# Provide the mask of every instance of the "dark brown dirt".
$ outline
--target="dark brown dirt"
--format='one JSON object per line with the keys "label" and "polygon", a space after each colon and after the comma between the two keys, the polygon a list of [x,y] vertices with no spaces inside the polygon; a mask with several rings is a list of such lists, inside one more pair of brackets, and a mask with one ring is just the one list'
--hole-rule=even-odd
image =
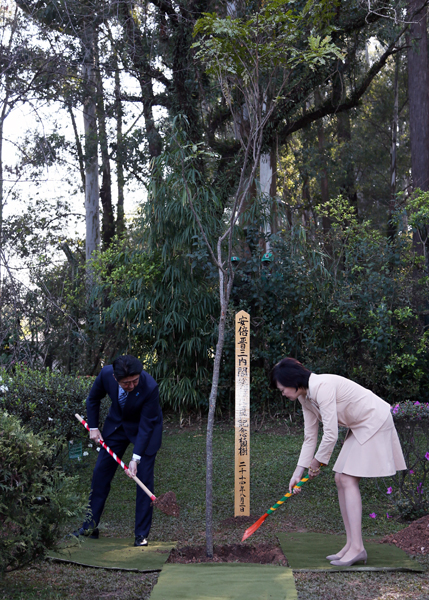
{"label": "dark brown dirt", "polygon": [[170,491],[156,498],[156,499],[152,504],[163,512],[169,516],[179,517],[180,512],[180,508],[177,502],[174,492]]}
{"label": "dark brown dirt", "polygon": [[206,555],[206,550],[204,546],[188,546],[172,550],[167,562],[170,563],[192,563],[215,562],[237,562],[244,563],[273,564],[287,566],[287,560],[280,548],[267,543],[261,543],[256,545],[240,544],[235,544],[219,546],[214,546],[214,550],[213,559],[209,559]]}
{"label": "dark brown dirt", "polygon": [[409,554],[417,555],[418,554],[424,555],[429,554],[429,515],[427,515],[410,524],[409,526],[394,534],[390,534],[382,539],[380,543],[391,543],[402,549]]}

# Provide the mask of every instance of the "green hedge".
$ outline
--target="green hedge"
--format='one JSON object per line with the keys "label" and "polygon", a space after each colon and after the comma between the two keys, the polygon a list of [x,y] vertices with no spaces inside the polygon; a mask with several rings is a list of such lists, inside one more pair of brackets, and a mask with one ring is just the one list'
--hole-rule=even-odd
{"label": "green hedge", "polygon": [[64,373],[48,370],[36,370],[21,366],[17,366],[14,372],[10,374],[4,371],[0,373],[0,409],[17,416],[23,425],[28,425],[33,433],[49,432],[53,439],[63,438],[67,440],[86,437],[85,431],[75,418],[75,413],[86,415],[85,401],[94,378],[65,375]]}
{"label": "green hedge", "polygon": [[77,487],[77,478],[66,476],[57,463],[57,458],[61,453],[58,448],[58,442],[53,443],[52,438],[47,434],[34,434],[20,424],[18,419],[0,410],[0,573],[20,568],[44,555],[47,550],[55,547],[65,524],[71,518],[81,518],[84,508],[83,499],[79,498],[75,491]]}
{"label": "green hedge", "polygon": [[429,403],[412,402],[408,400],[397,404],[392,409],[393,415],[405,458],[407,469],[397,473],[393,480],[392,485],[387,489],[400,516],[406,519],[418,518],[429,513]]}

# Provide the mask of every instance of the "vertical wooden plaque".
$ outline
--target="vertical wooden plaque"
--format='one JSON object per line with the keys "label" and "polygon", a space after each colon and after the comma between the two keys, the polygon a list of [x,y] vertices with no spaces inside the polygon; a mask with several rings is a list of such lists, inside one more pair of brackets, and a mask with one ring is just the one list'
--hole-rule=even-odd
{"label": "vertical wooden plaque", "polygon": [[235,344],[236,348],[235,359],[235,491],[234,516],[250,516],[250,315],[243,310],[236,314],[235,327]]}

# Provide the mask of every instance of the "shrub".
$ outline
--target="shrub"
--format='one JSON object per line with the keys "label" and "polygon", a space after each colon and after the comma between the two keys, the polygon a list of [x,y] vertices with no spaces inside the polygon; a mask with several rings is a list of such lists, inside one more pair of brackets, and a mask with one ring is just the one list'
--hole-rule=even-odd
{"label": "shrub", "polygon": [[406,519],[419,518],[429,512],[429,492],[427,486],[429,471],[429,403],[424,403],[405,401],[395,405],[392,411],[408,469],[398,472],[393,478],[393,482],[391,487],[392,499],[399,514]]}
{"label": "shrub", "polygon": [[279,393],[268,389],[269,374],[273,365],[284,356],[294,356],[317,373],[335,373],[352,379],[391,403],[402,401],[405,389],[408,398],[417,399],[429,391],[429,339],[419,294],[427,297],[427,279],[413,285],[416,268],[409,237],[398,232],[393,244],[368,222],[360,223],[349,204],[340,197],[325,208],[332,224],[328,237],[317,229],[311,237],[299,224],[270,237],[272,261],[262,261],[262,251],[259,247],[260,226],[252,233],[248,227],[247,244],[253,253],[236,264],[232,300],[228,318],[219,392],[219,407],[233,406],[234,372],[234,314],[243,308],[251,315],[251,407],[253,414],[293,413],[292,407],[284,403]]}
{"label": "shrub", "polygon": [[45,433],[37,435],[22,426],[17,418],[0,410],[0,574],[20,568],[44,555],[46,551],[55,547],[65,523],[71,517],[80,517],[84,506],[74,491],[77,483],[76,478],[66,476],[57,465],[58,443],[53,444]]}
{"label": "shrub", "polygon": [[[234,399],[235,332],[234,314],[243,308],[251,315],[251,386],[252,412],[256,414],[293,412],[277,392],[268,389],[268,378],[271,367],[284,356],[294,356],[317,373],[334,373],[351,378],[391,403],[402,401],[405,389],[408,398],[417,399],[429,392],[429,332],[427,326],[429,279],[414,256],[410,234],[399,225],[391,240],[368,221],[360,222],[354,210],[344,198],[339,197],[318,208],[319,217],[328,217],[331,224],[328,234],[318,227],[310,231],[297,223],[270,236],[271,261],[262,260],[261,233],[266,219],[267,207],[256,203],[246,216],[246,230],[237,229],[236,250],[241,260],[234,263],[235,278],[228,312],[219,386],[218,410],[231,412]],[[219,312],[217,278],[204,246],[174,190],[164,186],[147,204],[141,233],[135,231],[133,239],[124,240],[100,255],[96,264],[104,292],[112,302],[104,317],[124,326],[123,340],[129,340],[129,351],[140,357],[159,384],[163,405],[178,412],[191,409],[206,410],[211,378]],[[402,223],[402,208],[395,217]]]}
{"label": "shrub", "polygon": [[85,431],[75,418],[75,413],[86,415],[85,401],[94,378],[73,376],[50,370],[36,370],[21,366],[17,366],[13,374],[9,374],[3,371],[1,375],[3,380],[0,384],[0,409],[17,416],[22,424],[29,426],[33,433],[48,432],[55,438],[64,438],[68,440],[87,437]]}
{"label": "shrub", "polygon": [[[215,343],[215,328],[218,300],[206,253],[195,244],[194,228],[189,225],[189,219],[179,201],[170,206],[172,212],[168,219],[164,205],[154,207],[154,212],[150,211],[150,227],[144,230],[154,238],[152,250],[148,249],[144,239],[125,240],[100,255],[95,265],[103,282],[103,294],[108,294],[112,304],[104,315],[109,321],[123,326],[123,341],[127,343],[127,352],[136,355],[159,384],[161,403],[176,411],[206,407],[210,387],[208,383],[211,376],[213,347]],[[157,248],[159,241],[165,237],[166,248],[162,253]],[[182,240],[183,227],[187,230]],[[180,240],[174,238],[178,231]]]}

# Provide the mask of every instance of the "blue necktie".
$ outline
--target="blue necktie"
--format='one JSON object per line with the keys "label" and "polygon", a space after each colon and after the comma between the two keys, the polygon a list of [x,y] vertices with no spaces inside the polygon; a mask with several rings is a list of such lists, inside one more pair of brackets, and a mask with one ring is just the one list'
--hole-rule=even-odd
{"label": "blue necktie", "polygon": [[119,389],[118,400],[122,410],[126,402],[128,394],[124,389],[119,386]]}

